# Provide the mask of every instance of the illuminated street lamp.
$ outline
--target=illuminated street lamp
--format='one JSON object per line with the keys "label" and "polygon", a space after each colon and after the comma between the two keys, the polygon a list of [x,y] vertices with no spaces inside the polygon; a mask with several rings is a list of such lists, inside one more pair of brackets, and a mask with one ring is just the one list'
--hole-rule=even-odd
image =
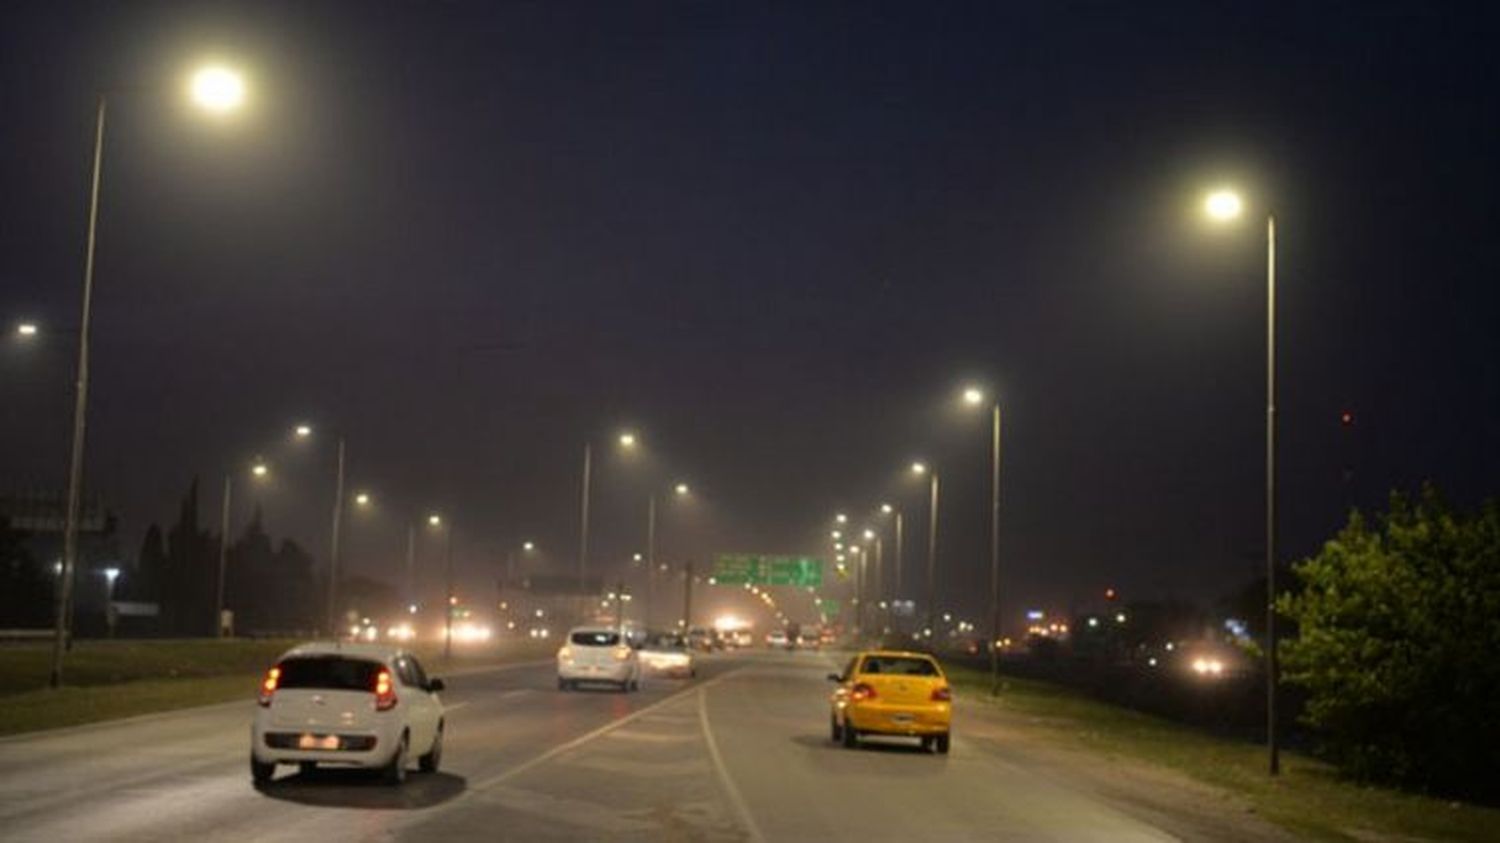
{"label": "illuminated street lamp", "polygon": [[370,494],[363,492],[359,492],[354,496],[354,501],[357,506],[364,507],[368,507],[372,501]]}
{"label": "illuminated street lamp", "polygon": [[217,113],[226,113],[234,110],[243,104],[246,92],[243,78],[233,70],[220,66],[209,66],[198,70],[193,76],[190,83],[190,91],[192,100],[206,110]]}
{"label": "illuminated street lamp", "polygon": [[[1266,239],[1266,283],[1267,305],[1266,344],[1265,489],[1265,561],[1267,586],[1266,615],[1266,673],[1268,770],[1271,775],[1279,775],[1279,748],[1277,726],[1278,649],[1275,605],[1276,595],[1276,433],[1277,421],[1276,398],[1276,227],[1274,214],[1267,212],[1265,225]],[[1245,203],[1235,190],[1222,188],[1209,193],[1204,200],[1204,213],[1215,222],[1228,223],[1241,218]]]}
{"label": "illuminated street lamp", "polygon": [[[591,481],[592,475],[592,441],[585,443],[582,468],[580,511],[579,556],[578,560],[579,580],[579,595],[586,594],[587,571],[589,550]],[[638,438],[633,431],[626,430],[619,433],[617,437],[618,446],[623,450],[632,451],[638,446]]]}
{"label": "illuminated street lamp", "polygon": [[[990,610],[991,620],[990,641],[1000,639],[999,530],[1001,451],[1001,409],[999,401],[995,400],[991,409],[991,433],[990,452],[991,474],[990,523]],[[971,384],[962,391],[962,402],[971,407],[978,407],[986,401],[985,391]],[[1000,682],[998,651],[992,645],[990,649],[991,687],[992,695],[998,695]]]}
{"label": "illuminated street lamp", "polygon": [[689,494],[690,488],[686,483],[678,483],[674,488],[674,493],[679,496],[684,496]]}
{"label": "illuminated street lamp", "polygon": [[914,461],[911,466],[912,473],[919,476],[924,475],[929,476],[929,498],[930,502],[928,539],[927,580],[926,588],[927,596],[926,626],[929,630],[934,626],[935,588],[935,581],[939,504],[939,473],[921,461]]}
{"label": "illuminated street lamp", "polygon": [[15,331],[17,336],[23,338],[30,338],[35,337],[38,333],[39,329],[37,323],[27,322],[21,322],[16,325]]}
{"label": "illuminated street lamp", "polygon": [[[89,379],[89,349],[95,257],[107,97],[103,90],[97,93],[84,274],[79,325],[74,404],[70,450],[67,499],[64,521],[62,576],[56,594],[56,609],[49,686],[55,689],[61,685],[63,662],[71,613],[77,556],[79,511],[81,502]],[[230,74],[227,70],[221,69],[209,77],[204,77],[202,97],[195,94],[194,100],[204,107],[221,112],[232,110],[244,99],[244,84],[236,75],[234,85],[225,84]]]}
{"label": "illuminated street lamp", "polygon": [[835,522],[841,525],[847,523],[847,515],[843,513],[839,513],[835,515]]}

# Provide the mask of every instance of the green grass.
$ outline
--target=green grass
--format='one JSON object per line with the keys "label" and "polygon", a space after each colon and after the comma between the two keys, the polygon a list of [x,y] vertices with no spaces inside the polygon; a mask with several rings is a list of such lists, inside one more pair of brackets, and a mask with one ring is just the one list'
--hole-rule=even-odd
{"label": "green grass", "polygon": [[[51,651],[47,644],[0,645],[0,735],[63,727],[163,711],[251,698],[266,668],[295,642],[283,640],[206,640],[80,641],[68,656],[64,668],[64,687],[55,690],[47,688]],[[549,657],[555,647],[526,644],[458,651],[450,663],[441,658],[441,648],[415,647],[431,675],[497,664]]]}
{"label": "green grass", "polygon": [[1193,728],[1084,697],[1075,692],[1045,683],[1006,677],[999,699],[991,701],[988,674],[960,668],[950,671],[950,677],[968,699],[988,701],[1020,716],[1028,725],[1062,745],[1154,763],[1241,795],[1261,816],[1312,840],[1419,839],[1493,841],[1500,826],[1500,810],[1358,784],[1341,778],[1331,765],[1297,753],[1283,752],[1280,777],[1267,776],[1265,747],[1214,736]]}

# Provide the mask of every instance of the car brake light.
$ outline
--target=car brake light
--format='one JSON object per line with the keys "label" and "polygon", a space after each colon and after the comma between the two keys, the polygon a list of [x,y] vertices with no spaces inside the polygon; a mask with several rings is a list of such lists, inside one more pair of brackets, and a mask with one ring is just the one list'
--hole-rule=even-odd
{"label": "car brake light", "polygon": [[395,707],[398,701],[393,686],[391,674],[388,670],[381,669],[376,677],[374,692],[376,697],[375,706],[376,711],[384,711]]}
{"label": "car brake light", "polygon": [[614,658],[617,660],[623,661],[628,659],[631,652],[630,648],[622,646],[623,647],[617,647],[614,651]]}
{"label": "car brake light", "polygon": [[850,692],[850,696],[853,701],[864,701],[874,699],[877,695],[875,689],[870,685],[862,682],[854,685]]}
{"label": "car brake light", "polygon": [[568,662],[572,660],[572,653],[569,647],[565,646],[560,648],[557,655],[561,661]]}
{"label": "car brake light", "polygon": [[263,707],[267,707],[271,704],[272,698],[278,686],[281,672],[280,666],[276,666],[269,669],[261,685],[257,703]]}
{"label": "car brake light", "polygon": [[947,686],[935,688],[932,692],[931,697],[931,701],[950,702],[952,698],[951,689]]}

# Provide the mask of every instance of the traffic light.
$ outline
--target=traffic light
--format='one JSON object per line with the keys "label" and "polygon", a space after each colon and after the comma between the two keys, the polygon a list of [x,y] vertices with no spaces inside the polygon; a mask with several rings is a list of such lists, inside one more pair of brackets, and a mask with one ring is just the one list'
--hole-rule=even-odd
{"label": "traffic light", "polygon": [[1344,427],[1351,427],[1354,422],[1354,414],[1350,410],[1345,410],[1340,413],[1340,424]]}
{"label": "traffic light", "polygon": [[1112,587],[1107,587],[1104,594],[1106,600],[1111,601],[1116,600],[1118,595],[1116,589]]}

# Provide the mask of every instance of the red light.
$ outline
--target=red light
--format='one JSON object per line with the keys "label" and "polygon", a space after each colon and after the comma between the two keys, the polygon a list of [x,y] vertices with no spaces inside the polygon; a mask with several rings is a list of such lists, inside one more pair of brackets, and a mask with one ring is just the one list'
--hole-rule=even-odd
{"label": "red light", "polygon": [[1108,600],[1115,600],[1117,597],[1117,593],[1114,588],[1110,587],[1105,590],[1105,598]]}
{"label": "red light", "polygon": [[870,685],[861,682],[854,685],[850,692],[851,701],[860,702],[874,699],[877,695],[875,689]]}
{"label": "red light", "polygon": [[1345,410],[1340,415],[1340,421],[1341,425],[1347,427],[1352,425],[1354,421],[1353,412]]}
{"label": "red light", "polygon": [[388,670],[381,669],[376,678],[374,692],[376,696],[375,707],[377,711],[384,711],[395,707],[398,701],[394,691],[391,674]]}
{"label": "red light", "polygon": [[257,703],[263,707],[267,707],[271,704],[272,698],[278,686],[281,672],[280,666],[269,669],[261,685]]}
{"label": "red light", "polygon": [[932,701],[941,702],[951,702],[952,697],[950,688],[945,686],[936,688],[932,691],[931,698]]}

